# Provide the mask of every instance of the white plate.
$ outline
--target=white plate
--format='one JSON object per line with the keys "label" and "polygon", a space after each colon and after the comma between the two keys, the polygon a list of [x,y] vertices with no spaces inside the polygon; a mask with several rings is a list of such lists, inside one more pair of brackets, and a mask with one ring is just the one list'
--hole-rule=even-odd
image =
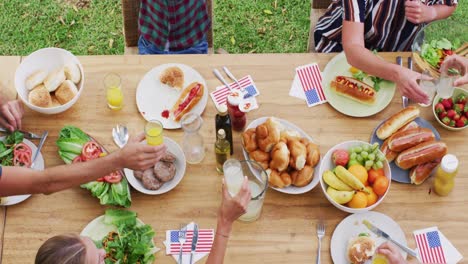
{"label": "white plate", "polygon": [[[319,172],[318,168],[320,167],[320,160],[314,169],[314,175],[312,181],[307,185],[303,187],[299,187],[291,186],[283,188],[278,188],[270,186],[270,188],[283,193],[292,194],[300,194],[305,193],[313,189],[320,181],[319,176]],[[301,129],[295,125],[287,121],[278,118],[274,118],[277,120],[288,130],[294,130],[300,133],[301,136],[316,144],[317,144],[310,136]],[[265,123],[269,117],[261,117],[251,122],[245,129],[245,130],[256,127],[261,124]],[[243,147],[244,158],[247,160],[249,159],[249,155]],[[260,179],[261,178],[255,171],[256,177]]]}
{"label": "white plate", "polygon": [[124,169],[127,179],[131,186],[140,192],[151,195],[155,195],[162,194],[168,192],[177,186],[184,176],[186,167],[186,159],[184,154],[182,150],[178,144],[173,140],[167,137],[164,137],[164,143],[167,147],[168,152],[169,151],[177,157],[174,163],[176,167],[176,174],[172,180],[163,184],[160,189],[156,190],[150,190],[145,188],[140,180],[134,177],[133,170],[128,169]]}
{"label": "white plate", "polygon": [[201,115],[206,107],[209,92],[204,78],[194,69],[189,66],[182,64],[172,63],[157,66],[148,72],[141,80],[137,88],[136,95],[136,102],[140,113],[147,121],[152,120],[159,120],[165,129],[177,129],[181,127],[180,122],[176,122],[170,117],[167,119],[162,117],[161,113],[165,110],[170,110],[178,98],[182,90],[178,90],[161,83],[159,79],[162,72],[169,67],[176,66],[180,68],[184,73],[184,88],[194,82],[199,82],[204,85],[204,93],[202,98],[198,103],[191,111],[192,112]]}
{"label": "white plate", "polygon": [[[330,85],[331,81],[338,75],[353,77],[349,70],[351,66],[348,64],[344,51],[335,56],[326,66],[323,72],[323,79],[322,84],[326,98],[330,105],[338,111],[346,115],[356,117],[364,117],[373,115],[381,111],[387,107],[391,101],[394,95],[397,86],[394,83],[386,81],[381,83],[381,88],[379,92],[377,92],[377,97],[375,103],[371,106],[363,104],[337,94],[331,90]],[[373,82],[367,77],[364,82],[372,86]]]}
{"label": "white plate", "polygon": [[[402,244],[407,246],[407,243],[404,232],[398,224],[392,219],[383,213],[369,211],[361,214],[352,214],[341,221],[335,229],[332,236],[330,246],[331,256],[334,263],[349,263],[347,252],[348,244],[349,240],[356,237],[361,233],[368,233],[372,239],[374,239],[377,247],[386,241],[383,237],[379,237],[367,228],[362,222],[363,220],[367,220],[371,223],[385,232],[391,237]],[[407,256],[407,253],[401,250],[400,251],[405,260]],[[367,261],[366,263],[371,263],[371,261]]]}
{"label": "white plate", "polygon": [[[27,195],[19,195],[11,196],[7,197],[7,199],[5,203],[2,202],[0,205],[3,206],[8,206],[17,204],[22,202],[27,199],[32,195],[28,194],[25,194]],[[39,153],[36,162],[35,169],[38,170],[44,170],[44,161],[43,157],[41,153]],[[37,149],[36,145],[27,139],[24,139],[23,142],[28,145],[31,148],[33,156]],[[6,137],[0,137],[0,140],[2,140]]]}

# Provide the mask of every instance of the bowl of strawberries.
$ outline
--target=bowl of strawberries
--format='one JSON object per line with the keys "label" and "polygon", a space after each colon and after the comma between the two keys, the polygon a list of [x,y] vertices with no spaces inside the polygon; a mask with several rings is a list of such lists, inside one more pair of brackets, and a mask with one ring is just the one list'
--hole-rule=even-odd
{"label": "bowl of strawberries", "polygon": [[437,95],[435,97],[433,103],[433,111],[434,115],[441,126],[449,130],[454,131],[458,131],[462,130],[468,126],[468,91],[460,88],[455,88],[452,97],[444,99]]}

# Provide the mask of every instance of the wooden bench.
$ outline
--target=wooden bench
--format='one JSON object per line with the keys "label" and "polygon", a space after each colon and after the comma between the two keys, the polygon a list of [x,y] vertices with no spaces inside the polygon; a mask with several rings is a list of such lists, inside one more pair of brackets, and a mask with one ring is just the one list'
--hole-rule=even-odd
{"label": "wooden bench", "polygon": [[308,42],[308,52],[315,52],[315,46],[314,33],[315,27],[319,18],[323,15],[328,7],[332,2],[332,0],[312,0],[311,6],[310,21],[309,41]]}

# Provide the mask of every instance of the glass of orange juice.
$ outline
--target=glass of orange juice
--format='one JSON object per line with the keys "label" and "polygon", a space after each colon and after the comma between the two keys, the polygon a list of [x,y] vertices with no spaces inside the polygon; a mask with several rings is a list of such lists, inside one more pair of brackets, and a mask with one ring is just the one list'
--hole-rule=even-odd
{"label": "glass of orange juice", "polygon": [[114,73],[110,73],[105,76],[104,80],[104,84],[106,88],[107,95],[106,95],[108,106],[113,110],[120,110],[123,106],[123,95],[121,87],[121,79],[119,75]]}
{"label": "glass of orange juice", "polygon": [[148,145],[155,146],[163,144],[163,126],[161,122],[157,120],[151,120],[146,123],[145,127],[145,131],[146,139]]}

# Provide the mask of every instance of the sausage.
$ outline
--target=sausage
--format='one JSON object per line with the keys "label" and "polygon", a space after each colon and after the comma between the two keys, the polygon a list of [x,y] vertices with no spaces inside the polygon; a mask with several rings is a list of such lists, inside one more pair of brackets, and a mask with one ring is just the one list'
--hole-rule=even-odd
{"label": "sausage", "polygon": [[398,152],[405,150],[420,144],[421,143],[435,140],[435,136],[431,129],[426,128],[422,128],[418,127],[404,131],[398,132],[392,135],[389,139],[388,144],[388,148],[393,151]]}
{"label": "sausage", "polygon": [[419,185],[423,183],[430,175],[433,170],[437,167],[441,160],[437,158],[437,160],[422,164],[416,166],[411,169],[410,174],[411,183],[414,184]]}
{"label": "sausage", "polygon": [[388,143],[389,139],[388,139],[384,141],[380,149],[385,156],[388,162],[391,162],[397,157],[398,153],[391,150],[390,149],[388,146]]}
{"label": "sausage", "polygon": [[447,147],[445,143],[441,142],[429,141],[431,142],[426,142],[413,147],[402,152],[398,155],[395,161],[396,165],[401,168],[405,170],[418,165],[429,162],[436,159],[442,158],[447,152]]}

